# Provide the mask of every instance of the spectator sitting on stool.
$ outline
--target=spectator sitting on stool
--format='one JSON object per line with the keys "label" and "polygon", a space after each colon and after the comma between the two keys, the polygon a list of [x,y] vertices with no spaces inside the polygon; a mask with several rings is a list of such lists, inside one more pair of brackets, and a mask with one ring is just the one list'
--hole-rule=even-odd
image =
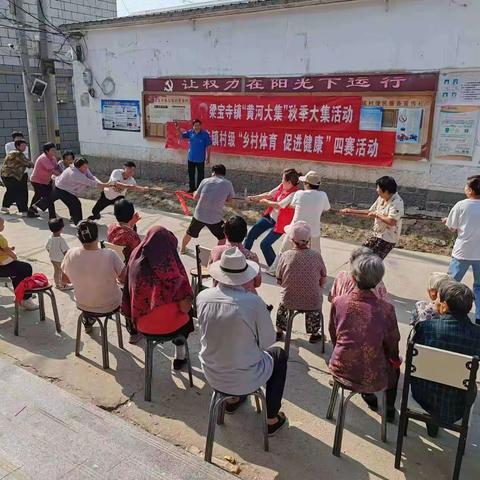
{"label": "spectator sitting on stool", "polygon": [[[117,281],[124,282],[125,274],[125,266],[117,254],[112,250],[100,248],[98,240],[98,226],[94,221],[83,221],[78,225],[77,234],[82,246],[69,249],[66,253],[61,266],[64,275],[63,279],[64,283],[73,283],[77,307],[84,312],[89,312],[99,314],[106,314],[118,309],[121,303],[122,293]],[[83,321],[86,333],[91,333],[95,320],[84,314]]]}
{"label": "spectator sitting on stool", "polygon": [[[268,434],[273,435],[287,423],[287,418],[280,410],[287,370],[287,358],[284,350],[279,347],[271,347],[275,341],[275,333],[265,304],[259,296],[245,290],[242,285],[254,279],[259,274],[259,267],[257,263],[246,259],[239,249],[235,247],[224,251],[220,260],[210,265],[209,272],[212,278],[219,283],[216,287],[204,290],[197,296],[197,312],[201,333],[201,350],[199,355],[205,377],[212,388],[220,392],[239,397],[227,402],[226,411],[232,414],[245,400],[247,395],[254,392],[266,383],[266,394]],[[229,339],[225,341],[227,334]]]}
{"label": "spectator sitting on stool", "polygon": [[311,232],[310,226],[305,222],[299,221],[286,227],[285,231],[294,245],[293,249],[283,252],[280,256],[276,272],[277,282],[282,286],[281,301],[278,308],[276,324],[278,341],[283,338],[283,333],[287,327],[289,310],[298,310],[305,311],[306,332],[310,334],[310,343],[315,343],[321,340],[320,327],[323,321],[322,306],[323,295],[322,291],[327,279],[327,272],[324,262],[320,253],[310,248]]}

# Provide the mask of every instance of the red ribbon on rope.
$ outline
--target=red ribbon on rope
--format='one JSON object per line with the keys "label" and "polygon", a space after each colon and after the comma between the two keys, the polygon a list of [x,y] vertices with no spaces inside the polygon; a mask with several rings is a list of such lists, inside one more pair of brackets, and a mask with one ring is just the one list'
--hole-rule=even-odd
{"label": "red ribbon on rope", "polygon": [[194,199],[193,194],[184,191],[178,190],[175,193],[177,197],[181,207],[184,215],[188,216],[192,216],[192,214],[187,204],[187,199],[193,200]]}

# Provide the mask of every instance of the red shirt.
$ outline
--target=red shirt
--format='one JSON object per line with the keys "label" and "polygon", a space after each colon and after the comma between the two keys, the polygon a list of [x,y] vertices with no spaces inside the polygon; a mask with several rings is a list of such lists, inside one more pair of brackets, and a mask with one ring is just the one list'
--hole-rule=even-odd
{"label": "red shirt", "polygon": [[126,263],[129,258],[132,251],[140,244],[141,240],[139,236],[133,229],[126,225],[117,224],[113,224],[108,227],[107,236],[107,241],[115,245],[125,247],[124,252]]}

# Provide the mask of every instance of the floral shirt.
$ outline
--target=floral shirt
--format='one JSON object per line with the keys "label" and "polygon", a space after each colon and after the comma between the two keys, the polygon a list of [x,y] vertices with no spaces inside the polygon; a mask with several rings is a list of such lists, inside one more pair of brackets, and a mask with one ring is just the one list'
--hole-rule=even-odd
{"label": "floral shirt", "polygon": [[21,180],[24,174],[27,167],[32,167],[33,165],[31,161],[25,157],[25,155],[21,151],[14,150],[8,154],[5,158],[1,171],[1,177],[12,177],[19,181]]}
{"label": "floral shirt", "polygon": [[277,266],[276,275],[278,283],[282,286],[281,299],[282,305],[288,309],[295,310],[322,310],[323,289],[320,285],[321,279],[327,276],[327,272],[324,262],[320,253],[309,248],[307,249],[292,249],[282,253]]}
{"label": "floral shirt", "polygon": [[440,318],[440,314],[438,312],[434,303],[426,301],[420,301],[415,304],[414,310],[412,311],[410,324],[414,325],[420,322],[428,320],[437,320]]}
{"label": "floral shirt", "polygon": [[[355,290],[356,286],[355,282],[350,272],[344,271],[340,271],[335,278],[333,284],[329,293],[328,299],[331,303],[337,297],[350,293]],[[387,290],[382,280],[372,291],[376,296],[377,298],[385,300],[390,302]]]}
{"label": "floral shirt", "polygon": [[376,297],[372,290],[361,290],[357,288],[352,292],[336,298],[332,303],[329,327],[330,336],[334,347],[329,365],[331,373],[343,384],[357,392],[368,393],[383,391],[389,387],[390,362],[399,362],[399,351],[398,347],[400,336],[395,311],[392,304]]}
{"label": "floral shirt", "polygon": [[133,229],[126,225],[118,224],[113,224],[108,227],[107,237],[107,241],[115,245],[121,246],[125,247],[124,251],[125,259],[125,263],[127,263],[129,259],[130,255],[135,248],[140,244],[141,240],[138,234]]}

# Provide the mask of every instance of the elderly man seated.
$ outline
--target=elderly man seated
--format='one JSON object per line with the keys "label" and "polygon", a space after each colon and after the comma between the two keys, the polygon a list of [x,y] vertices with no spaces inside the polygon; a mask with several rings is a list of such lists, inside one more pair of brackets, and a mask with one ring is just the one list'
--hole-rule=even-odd
{"label": "elderly man seated", "polygon": [[394,306],[384,299],[378,298],[374,290],[380,282],[384,274],[384,266],[381,258],[373,254],[359,256],[352,264],[351,271],[356,287],[353,291],[335,298],[332,303],[329,331],[334,348],[329,365],[331,373],[341,383],[355,392],[359,392],[372,410],[378,410],[378,404],[375,392],[387,391],[387,421],[393,422],[395,415],[395,402],[400,362],[398,348],[400,337]]}
{"label": "elderly man seated", "polygon": [[287,418],[280,410],[287,370],[287,358],[284,350],[279,347],[271,347],[275,341],[275,333],[266,305],[259,296],[241,287],[258,276],[259,266],[255,261],[247,260],[238,248],[234,247],[223,252],[220,260],[211,264],[209,270],[211,277],[218,282],[217,286],[203,291],[197,296],[197,311],[201,335],[201,350],[199,355],[205,377],[212,388],[223,393],[238,396],[226,405],[226,413],[233,413],[245,401],[246,396],[266,384],[267,419],[269,435],[275,435],[287,422]]}
{"label": "elderly man seated", "polygon": [[[466,285],[453,281],[441,283],[438,294],[437,307],[440,318],[420,322],[415,325],[413,342],[470,356],[480,355],[480,326],[473,324],[468,315],[471,311],[474,300],[473,292]],[[453,423],[462,418],[465,407],[465,391],[453,387],[411,377],[411,384],[412,396],[421,407],[431,415],[444,422]],[[438,426],[431,424],[427,424],[427,429],[430,436],[436,436],[438,432]]]}

